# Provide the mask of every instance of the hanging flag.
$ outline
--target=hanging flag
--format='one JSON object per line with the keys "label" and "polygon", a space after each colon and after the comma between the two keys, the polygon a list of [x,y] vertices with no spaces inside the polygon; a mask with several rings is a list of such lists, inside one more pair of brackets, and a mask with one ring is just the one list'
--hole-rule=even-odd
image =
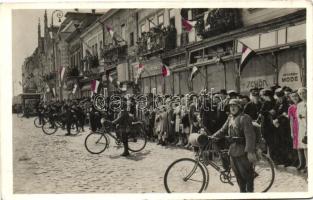
{"label": "hanging flag", "polygon": [[195,25],[196,23],[196,21],[190,21],[183,18],[182,19],[182,25],[185,30],[189,32],[190,32]]}
{"label": "hanging flag", "polygon": [[61,76],[61,80],[62,82],[64,77],[65,71],[65,67],[62,67],[61,72],[60,78]]}
{"label": "hanging flag", "polygon": [[244,67],[247,63],[249,59],[254,53],[254,51],[250,48],[244,44],[242,42],[243,47],[242,45],[242,54],[240,63],[239,68],[239,70],[241,73]]}
{"label": "hanging flag", "polygon": [[110,26],[106,26],[106,28],[112,38],[114,38],[115,34],[114,36],[114,32]]}
{"label": "hanging flag", "polygon": [[54,87],[53,86],[52,91],[53,97],[56,97],[56,92]]}
{"label": "hanging flag", "polygon": [[109,76],[109,81],[112,83],[114,79],[113,78],[110,74]]}
{"label": "hanging flag", "polygon": [[144,69],[144,65],[140,63],[138,67],[137,72],[135,79],[135,84],[139,83],[138,82],[139,77],[140,79],[141,73],[142,73]]}
{"label": "hanging flag", "polygon": [[193,67],[190,75],[190,79],[188,80],[192,81],[194,77],[195,77],[198,72],[199,74],[199,70],[198,67],[194,66]]}
{"label": "hanging flag", "polygon": [[46,82],[46,92],[49,93],[50,92],[50,88],[48,84]]}
{"label": "hanging flag", "polygon": [[91,83],[91,90],[93,93],[97,93],[98,88],[100,83],[98,80],[92,80]]}
{"label": "hanging flag", "polygon": [[165,77],[169,76],[170,74],[170,72],[169,67],[164,64],[160,67],[162,67],[162,76]]}
{"label": "hanging flag", "polygon": [[204,19],[204,28],[207,32],[208,29],[210,29],[210,25],[207,21],[209,13],[209,11],[206,11],[204,14],[203,18],[204,16],[203,21]]}
{"label": "hanging flag", "polygon": [[73,88],[72,94],[75,94],[77,89],[77,83],[76,83]]}

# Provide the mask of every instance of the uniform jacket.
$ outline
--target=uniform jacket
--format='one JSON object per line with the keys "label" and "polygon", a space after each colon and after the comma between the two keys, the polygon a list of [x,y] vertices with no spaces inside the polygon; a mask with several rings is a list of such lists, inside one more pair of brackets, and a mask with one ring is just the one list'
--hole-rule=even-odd
{"label": "uniform jacket", "polygon": [[241,156],[248,152],[255,152],[256,139],[256,135],[253,128],[252,121],[251,117],[249,115],[242,113],[238,114],[240,115],[235,116],[229,115],[229,116],[227,120],[221,129],[214,134],[214,137],[221,138],[225,136],[238,137],[244,137],[245,139],[245,143],[233,143],[230,145],[229,152],[230,156],[235,157]]}

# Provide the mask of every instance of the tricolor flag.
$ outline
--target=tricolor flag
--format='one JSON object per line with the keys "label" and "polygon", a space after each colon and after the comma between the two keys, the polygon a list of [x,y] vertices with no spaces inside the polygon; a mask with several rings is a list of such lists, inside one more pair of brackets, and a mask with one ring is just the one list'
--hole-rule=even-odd
{"label": "tricolor flag", "polygon": [[52,91],[53,97],[56,97],[56,92],[54,87],[53,86]]}
{"label": "tricolor flag", "polygon": [[46,84],[46,92],[49,93],[50,92],[50,88],[48,84]]}
{"label": "tricolor flag", "polygon": [[208,29],[210,29],[210,24],[207,23],[207,19],[209,14],[209,11],[206,11],[204,14],[204,19],[203,17],[204,21],[204,28],[207,32]]}
{"label": "tricolor flag", "polygon": [[61,80],[62,82],[64,77],[65,71],[65,67],[62,67],[60,75]]}
{"label": "tricolor flag", "polygon": [[112,38],[114,38],[115,34],[114,36],[114,32],[110,26],[106,26],[106,28]]}
{"label": "tricolor flag", "polygon": [[240,63],[239,68],[239,70],[241,73],[244,67],[247,63],[249,59],[254,53],[254,51],[244,44],[242,42],[243,47],[242,45],[242,54]]}
{"label": "tricolor flag", "polygon": [[109,77],[110,78],[108,78],[111,83],[112,83],[114,79],[113,78],[110,74]]}
{"label": "tricolor flag", "polygon": [[140,79],[141,73],[142,73],[144,69],[144,65],[140,63],[138,67],[136,76],[135,81],[136,85],[137,84],[139,77]]}
{"label": "tricolor flag", "polygon": [[170,72],[169,67],[164,64],[160,67],[162,67],[162,76],[165,77],[169,76],[170,74]]}
{"label": "tricolor flag", "polygon": [[98,80],[92,80],[91,83],[91,90],[93,93],[97,93],[98,88],[100,83]]}
{"label": "tricolor flag", "polygon": [[72,94],[75,94],[77,89],[77,83],[76,83],[73,88]]}
{"label": "tricolor flag", "polygon": [[190,81],[192,81],[194,77],[195,77],[198,72],[199,74],[199,70],[198,67],[194,66],[193,66],[190,76]]}
{"label": "tricolor flag", "polygon": [[189,32],[190,32],[195,25],[196,22],[194,21],[190,21],[183,18],[182,19],[182,25],[185,30]]}

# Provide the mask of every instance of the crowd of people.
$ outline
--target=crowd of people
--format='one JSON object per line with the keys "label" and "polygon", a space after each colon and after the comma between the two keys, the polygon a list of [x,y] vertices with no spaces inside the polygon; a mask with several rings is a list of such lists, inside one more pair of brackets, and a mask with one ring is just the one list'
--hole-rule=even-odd
{"label": "crowd of people", "polygon": [[[262,128],[262,135],[266,142],[270,156],[276,165],[294,166],[303,171],[306,171],[307,155],[306,100],[306,88],[301,88],[294,90],[288,87],[282,87],[276,86],[268,89],[252,88],[249,95],[242,95],[233,90],[227,91],[223,89],[213,94],[206,90],[202,90],[199,94],[192,93],[181,95],[156,95],[148,94],[144,109],[139,109],[140,106],[135,96],[128,95],[124,97],[126,103],[125,108],[129,114],[135,118],[144,122],[146,134],[150,141],[154,141],[163,146],[169,145],[173,145],[184,148],[192,148],[188,141],[188,136],[192,133],[200,133],[212,135],[222,128],[229,116],[229,103],[232,99],[236,99],[240,100],[240,111],[250,116],[252,120],[260,124]],[[85,98],[81,99],[50,102],[41,102],[37,107],[38,116],[42,119],[44,115],[48,115],[49,119],[53,120],[57,117],[62,117],[64,122],[63,127],[67,129],[66,135],[71,135],[71,125],[75,123],[76,131],[84,131],[84,126],[88,123],[92,131],[95,131],[101,127],[101,118],[105,118],[112,121],[117,118],[119,111],[115,109],[110,109],[110,97],[107,100],[109,106],[104,110],[100,110],[94,105],[93,98]]]}

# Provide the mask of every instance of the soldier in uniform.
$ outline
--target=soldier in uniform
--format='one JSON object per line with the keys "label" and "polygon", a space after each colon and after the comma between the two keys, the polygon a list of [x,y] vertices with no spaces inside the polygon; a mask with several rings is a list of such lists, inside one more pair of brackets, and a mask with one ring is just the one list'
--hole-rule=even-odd
{"label": "soldier in uniform", "polygon": [[121,110],[118,115],[118,117],[111,123],[118,125],[118,130],[116,131],[119,131],[122,137],[123,147],[124,145],[124,152],[120,155],[123,156],[129,156],[128,145],[128,135],[130,128],[131,125],[130,124],[131,122],[129,114],[127,110],[127,100],[125,99],[123,99],[121,105]]}
{"label": "soldier in uniform", "polygon": [[227,120],[221,129],[216,132],[212,137],[218,138],[222,138],[228,135],[228,139],[230,144],[229,152],[230,158],[230,165],[234,172],[241,192],[253,192],[254,188],[254,176],[253,163],[257,160],[255,152],[256,140],[256,135],[253,128],[252,121],[250,116],[242,112],[242,107],[240,99],[231,99],[229,102],[229,108],[230,114]]}

